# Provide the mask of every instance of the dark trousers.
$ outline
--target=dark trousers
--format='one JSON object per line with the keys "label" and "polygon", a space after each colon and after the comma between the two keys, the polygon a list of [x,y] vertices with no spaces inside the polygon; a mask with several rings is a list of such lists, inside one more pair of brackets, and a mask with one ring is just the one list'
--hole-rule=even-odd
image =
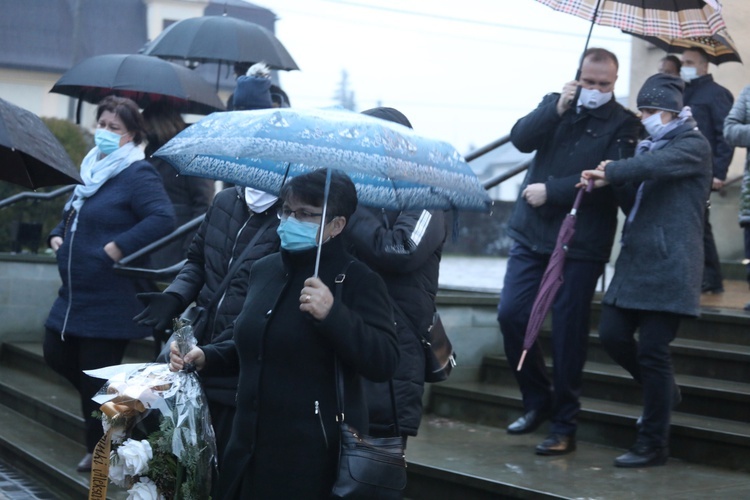
{"label": "dark trousers", "polygon": [[[673,313],[625,309],[603,305],[602,310],[599,334],[603,347],[615,361],[632,375],[633,379],[642,385],[644,406],[642,425],[639,430],[638,443],[665,448],[668,444],[670,419],[675,385],[670,353],[669,345],[675,337],[680,321],[680,316]],[[633,337],[637,329],[639,331],[638,340]]]}
{"label": "dark trousers", "polygon": [[716,290],[723,288],[723,277],[721,271],[721,265],[717,249],[712,231],[712,227],[709,220],[710,210],[708,206],[705,211],[704,234],[703,240],[704,246],[704,256],[703,289]]}
{"label": "dark trousers", "polygon": [[535,253],[523,245],[516,243],[511,250],[498,309],[498,319],[504,340],[505,352],[521,391],[525,411],[535,410],[552,410],[552,422],[550,432],[567,435],[574,434],[577,428],[576,417],[580,409],[579,401],[582,384],[582,373],[586,358],[588,336],[590,329],[590,308],[597,281],[603,270],[604,264],[599,262],[568,259],[565,263],[563,273],[564,281],[552,305],[552,342],[553,372],[551,382],[546,368],[542,350],[537,342],[530,348],[520,372],[516,370],[523,348],[524,338],[532,307],[549,257]]}
{"label": "dark trousers", "polygon": [[82,411],[85,423],[85,438],[87,451],[92,452],[103,433],[101,420],[93,417],[92,412],[98,410],[100,405],[90,399],[102,388],[106,381],[85,375],[82,371],[120,364],[129,340],[75,337],[67,334],[63,340],[59,332],[47,329],[44,341],[43,350],[45,361],[53,370],[71,382],[80,395]]}

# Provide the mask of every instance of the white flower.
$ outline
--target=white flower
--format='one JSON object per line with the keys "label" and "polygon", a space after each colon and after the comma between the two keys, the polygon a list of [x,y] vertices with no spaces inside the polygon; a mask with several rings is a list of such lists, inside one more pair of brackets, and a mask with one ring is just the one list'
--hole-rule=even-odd
{"label": "white flower", "polygon": [[127,439],[122,445],[117,448],[118,458],[123,462],[125,474],[133,476],[139,476],[149,471],[148,463],[153,457],[152,448],[147,440],[138,441],[133,439]]}
{"label": "white flower", "polygon": [[[118,444],[122,443],[125,439],[127,432],[126,428],[121,426],[117,426],[112,428],[111,441],[114,444]],[[102,418],[103,433],[106,434],[110,430],[111,426],[110,422],[108,418]]]}
{"label": "white flower", "polygon": [[125,485],[125,474],[124,465],[123,461],[119,459],[116,451],[111,451],[110,458],[109,477],[112,483],[116,484],[117,486],[124,487]]}
{"label": "white flower", "polygon": [[131,489],[127,491],[128,495],[127,500],[163,500],[164,496],[159,493],[156,484],[147,477],[141,477],[139,482],[135,483]]}

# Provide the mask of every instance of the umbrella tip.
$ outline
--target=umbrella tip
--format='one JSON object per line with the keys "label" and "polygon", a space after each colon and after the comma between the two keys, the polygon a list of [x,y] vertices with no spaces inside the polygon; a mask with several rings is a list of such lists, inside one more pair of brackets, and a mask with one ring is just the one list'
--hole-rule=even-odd
{"label": "umbrella tip", "polygon": [[517,371],[521,371],[521,369],[528,351],[525,348],[523,351],[517,367]]}

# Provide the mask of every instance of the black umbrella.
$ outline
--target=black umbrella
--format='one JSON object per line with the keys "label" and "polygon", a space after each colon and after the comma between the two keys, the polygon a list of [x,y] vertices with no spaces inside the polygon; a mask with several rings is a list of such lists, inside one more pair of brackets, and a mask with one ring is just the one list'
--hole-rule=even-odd
{"label": "black umbrella", "polygon": [[0,99],[0,179],[33,189],[41,187],[65,184],[82,183],[79,173],[65,150],[40,118],[31,112]]}
{"label": "black umbrella", "polygon": [[146,45],[143,54],[170,59],[180,59],[203,62],[233,63],[237,62],[250,63],[264,62],[273,69],[290,70],[299,70],[298,66],[286,49],[271,31],[257,24],[227,16],[205,16],[181,20],[169,26],[155,39]]}
{"label": "black umbrella", "polygon": [[142,51],[146,55],[156,56],[169,59],[180,59],[201,62],[218,62],[216,86],[218,90],[221,64],[265,62],[271,69],[290,70],[299,70],[298,66],[283,45],[271,31],[257,24],[224,15],[225,16],[207,16],[184,19],[169,26],[155,39],[147,44]]}
{"label": "black umbrella", "polygon": [[108,54],[87,58],[66,72],[56,83],[50,92],[57,93],[79,98],[78,120],[80,123],[80,100],[96,104],[105,96],[114,94],[132,99],[142,108],[153,102],[167,100],[181,113],[208,114],[225,108],[211,84],[198,74],[183,66],[154,57],[136,54]]}

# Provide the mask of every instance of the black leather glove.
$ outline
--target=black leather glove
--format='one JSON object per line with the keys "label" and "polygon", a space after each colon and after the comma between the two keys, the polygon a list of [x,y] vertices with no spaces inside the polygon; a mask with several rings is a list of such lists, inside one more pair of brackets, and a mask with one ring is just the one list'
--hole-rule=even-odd
{"label": "black leather glove", "polygon": [[184,308],[182,302],[179,297],[171,293],[140,293],[135,296],[146,305],[145,309],[132,319],[142,326],[151,326],[156,331],[162,332],[172,327],[172,319],[179,315]]}

